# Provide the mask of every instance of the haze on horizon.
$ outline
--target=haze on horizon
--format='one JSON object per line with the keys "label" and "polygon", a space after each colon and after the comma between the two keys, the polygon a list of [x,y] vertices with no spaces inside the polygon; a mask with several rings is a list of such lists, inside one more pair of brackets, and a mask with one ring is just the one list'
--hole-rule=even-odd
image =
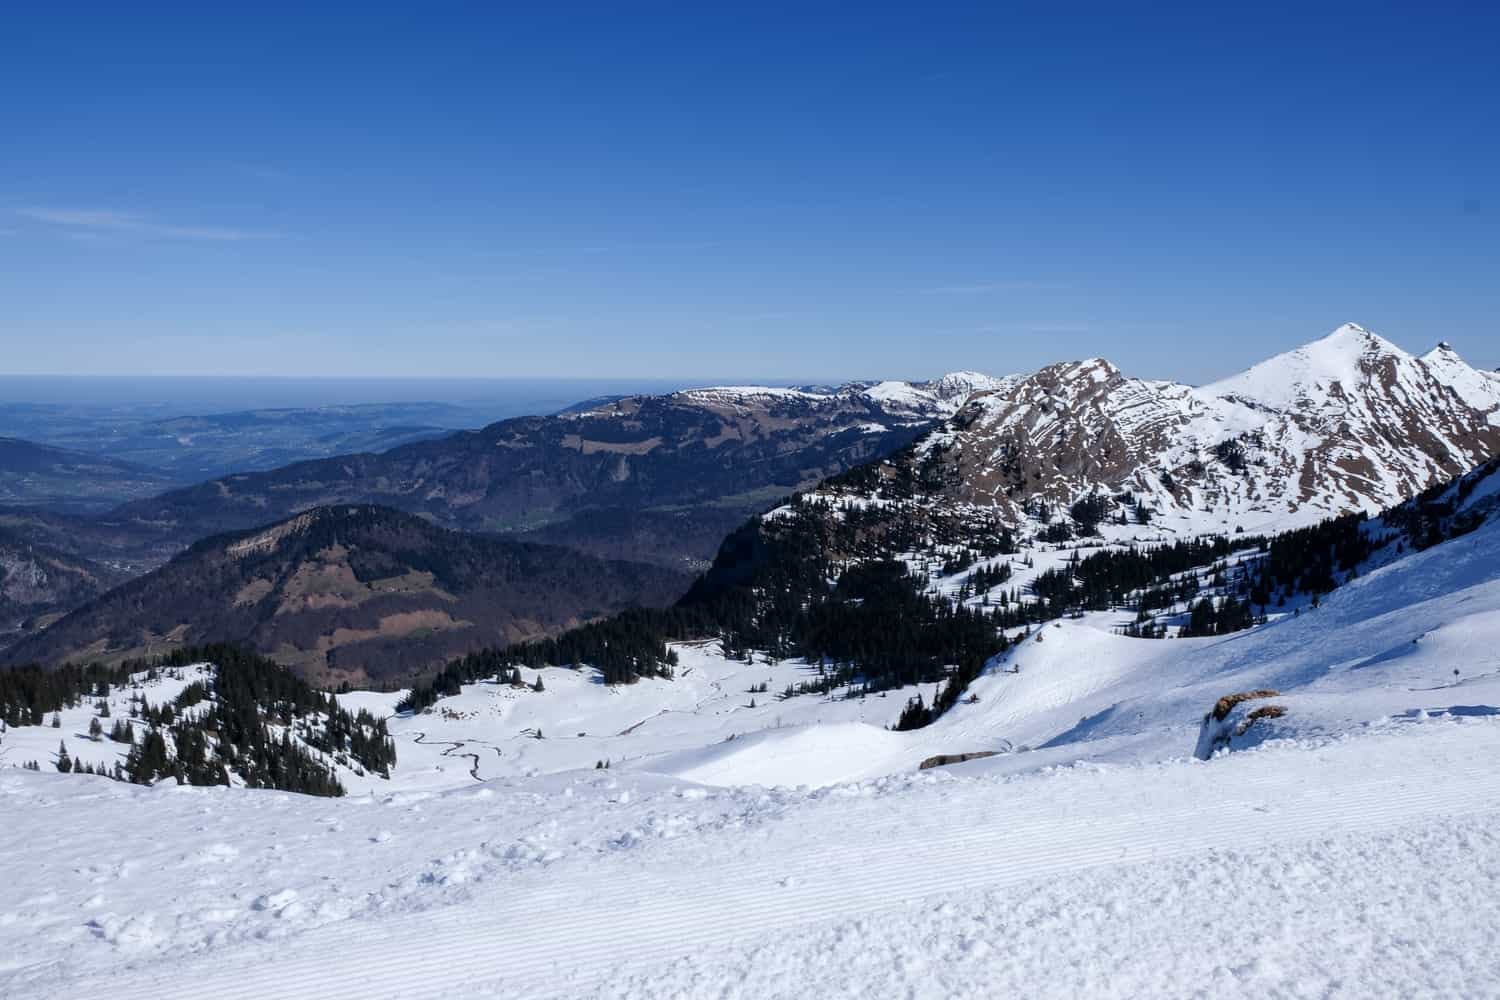
{"label": "haze on horizon", "polygon": [[28,97],[0,107],[0,329],[6,374],[574,377],[636,384],[922,378],[959,368],[1008,373],[1068,358],[1106,356],[1131,374],[1204,383],[1355,321],[1417,354],[1446,338],[1475,365],[1499,366],[1500,67],[1492,57],[1500,23],[1496,9],[1245,11],[1073,9],[1064,15],[945,5],[908,10],[610,11],[310,12],[295,24],[220,11],[26,10],[11,14],[0,86]]}

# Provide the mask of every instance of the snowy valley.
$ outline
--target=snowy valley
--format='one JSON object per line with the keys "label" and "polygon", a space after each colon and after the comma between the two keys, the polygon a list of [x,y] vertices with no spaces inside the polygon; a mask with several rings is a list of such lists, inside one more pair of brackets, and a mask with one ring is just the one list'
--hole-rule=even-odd
{"label": "snowy valley", "polygon": [[[196,995],[638,997],[890,996],[1497,995],[1500,867],[1500,383],[1444,347],[1418,359],[1353,326],[1202,389],[1129,379],[1103,361],[1054,366],[1028,377],[955,379],[943,423],[902,451],[827,480],[754,519],[726,541],[714,566],[678,608],[596,624],[552,642],[468,658],[404,691],[319,693],[257,659],[122,665],[51,692],[13,680],[0,710],[1,994],[27,997]],[[838,630],[878,627],[895,644],[872,652]],[[860,387],[895,412],[906,383]],[[142,765],[145,733],[160,733],[164,759]],[[697,390],[729,408],[754,389]],[[141,739],[110,737],[127,721]]]}

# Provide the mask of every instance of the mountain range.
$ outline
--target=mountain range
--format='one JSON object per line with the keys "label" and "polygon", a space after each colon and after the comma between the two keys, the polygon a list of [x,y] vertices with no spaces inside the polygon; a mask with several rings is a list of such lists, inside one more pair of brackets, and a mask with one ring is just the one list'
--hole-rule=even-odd
{"label": "mountain range", "polygon": [[0,506],[19,505],[45,505],[64,511],[97,511],[125,500],[153,495],[173,485],[174,477],[155,469],[112,457],[38,443],[14,437],[0,437]]}
{"label": "mountain range", "polygon": [[[1166,534],[1279,530],[1354,511],[1376,512],[1465,471],[1500,451],[1500,376],[1470,368],[1447,343],[1420,358],[1351,323],[1323,338],[1260,363],[1242,374],[1202,387],[1128,377],[1103,358],[1053,365],[976,394],[943,426],[892,458],[803,495],[802,502],[897,497],[937,513],[982,515],[1027,535],[1054,525],[1070,530],[1127,519],[1131,535],[1149,525]],[[1073,506],[1085,501],[1084,518],[1073,517]]]}
{"label": "mountain range", "polygon": [[717,387],[661,395],[618,397],[554,415],[507,419],[484,428],[387,450],[302,462],[269,471],[231,475],[122,506],[108,517],[141,533],[185,543],[208,534],[265,524],[313,507],[345,503],[375,503],[421,515],[449,528],[524,535],[606,557],[647,560],[680,569],[704,567],[726,530],[783,495],[902,446],[952,412],[976,389],[994,384],[985,376],[959,372],[928,383],[862,383],[833,388]]}
{"label": "mountain range", "polygon": [[[45,629],[26,635],[3,653],[3,663],[113,662],[167,653],[190,645],[226,641],[254,648],[321,684],[379,684],[414,676],[467,652],[549,634],[631,606],[669,604],[691,582],[687,575],[658,566],[603,560],[563,548],[451,531],[404,512],[367,505],[340,505],[307,511],[267,527],[215,536],[198,542],[160,568],[91,599]],[[57,574],[60,565],[55,556],[43,575]]]}
{"label": "mountain range", "polygon": [[[835,574],[858,562],[898,559],[931,573],[934,592],[957,589],[969,566],[1002,553],[1043,553],[1075,545],[1160,543],[1206,535],[1266,534],[1357,511],[1375,513],[1500,453],[1500,377],[1469,367],[1447,343],[1418,358],[1353,324],[1231,378],[1202,387],[1128,377],[1102,358],[1057,364],[1025,376],[950,375],[928,383],[889,382],[801,388],[720,387],[590,401],[553,416],[515,419],[378,454],[353,455],[228,477],[130,504],[89,523],[102,544],[150,537],[158,551],[177,540],[211,534],[158,572],[101,596],[110,579],[85,552],[58,543],[89,535],[36,515],[11,532],[79,565],[50,593],[36,571],[10,571],[36,625],[86,599],[89,604],[8,650],[8,662],[100,655],[116,659],[173,644],[239,639],[317,676],[386,679],[421,674],[460,653],[546,634],[629,606],[669,604],[716,552],[709,574],[688,600],[755,581],[768,551]],[[243,558],[245,531],[305,540],[274,547],[252,564]],[[492,587],[482,577],[523,552],[546,553]],[[429,564],[450,563],[458,551],[469,569],[453,580],[419,578]],[[365,525],[356,553],[326,540],[356,522]],[[307,598],[312,578],[334,598]]]}

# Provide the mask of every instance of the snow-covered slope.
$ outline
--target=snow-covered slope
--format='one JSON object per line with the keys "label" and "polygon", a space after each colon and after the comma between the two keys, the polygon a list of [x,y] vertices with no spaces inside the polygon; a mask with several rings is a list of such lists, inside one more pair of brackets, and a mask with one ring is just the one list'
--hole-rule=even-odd
{"label": "snow-covered slope", "polygon": [[904,734],[854,725],[777,730],[640,765],[715,784],[827,783],[911,770],[933,755],[993,752],[1001,756],[958,766],[970,770],[1013,770],[1081,759],[1130,760],[1193,753],[1203,716],[1221,696],[1271,689],[1287,714],[1246,731],[1252,739],[1335,737],[1431,715],[1500,715],[1500,544],[1500,523],[1490,523],[1473,533],[1390,562],[1344,585],[1312,608],[1253,629],[1221,637],[1160,640],[1131,639],[1115,633],[1131,617],[1125,612],[1103,612],[1048,625],[998,658],[949,712],[924,729]]}
{"label": "snow-covered slope", "polygon": [[[0,916],[0,995],[243,998],[287,991],[322,997],[1206,996],[1492,995],[1500,978],[1500,771],[1500,462],[1494,462],[1354,528],[1374,553],[1338,570],[1333,591],[1288,592],[1263,625],[1211,638],[1136,639],[1120,634],[1132,610],[1095,611],[1034,627],[986,666],[946,713],[914,732],[888,729],[916,687],[862,695],[852,683],[826,695],[787,692],[819,672],[813,663],[725,657],[717,640],[677,645],[676,677],[607,687],[591,668],[525,668],[518,685],[481,681],[419,713],[387,720],[398,758],[390,776],[342,774],[349,797],[321,799],[241,788],[146,787],[0,766],[0,875],[9,895]],[[1486,411],[1483,385],[1447,361],[1394,357],[1379,339],[1349,329],[1228,382],[1200,389],[1127,380],[1103,361],[1060,366],[971,399],[889,493],[856,476],[835,483],[836,513],[935,504],[966,517],[1010,503],[1033,521],[1140,459],[1175,482],[1135,487],[1158,512],[1149,524],[1104,523],[1092,551],[1240,519],[1290,525],[1444,478],[1438,471],[1490,448],[1487,416],[1467,438],[1441,421]],[[973,574],[1006,561],[1012,590],[1073,562],[1076,543],[1029,540],[1026,549],[931,572],[922,584],[963,603],[987,602]],[[387,716],[399,694],[341,694],[343,707]],[[1314,469],[1313,496],[1283,467],[1279,493],[1256,458]],[[1212,579],[1260,557],[1252,546],[1192,570]],[[1232,486],[1192,469],[1207,454],[1252,485]],[[0,745],[0,764],[38,753],[14,731]],[[1366,473],[1345,459],[1339,441],[1373,449]],[[1023,462],[1025,490],[1005,489],[1006,462]],[[52,743],[58,730],[31,726],[24,739]],[[932,560],[891,552],[926,572]],[[1428,420],[1424,437],[1398,421]]]}
{"label": "snow-covered slope", "polygon": [[1279,743],[1215,760],[1075,766],[1014,777],[943,769],[815,791],[711,788],[641,774],[591,772],[335,800],[235,789],[137,786],[0,769],[0,847],[8,902],[0,926],[0,994],[38,998],[313,997],[867,997],[1318,995],[1488,996],[1499,974],[1494,900],[1500,889],[1500,774],[1489,764],[1500,751],[1500,722],[1459,715],[1386,724],[1344,739]]}
{"label": "snow-covered slope", "polygon": [[[881,727],[906,691],[862,699],[773,696],[810,667],[725,660],[711,644],[681,648],[679,679],[608,689],[587,671],[543,670],[543,690],[476,684],[423,714],[390,722],[400,752],[391,779],[346,777],[353,795],[331,800],[242,788],[140,787],[94,777],[0,768],[0,868],[8,898],[0,925],[0,995],[36,997],[252,997],[289,992],[322,997],[545,997],[1056,996],[1339,995],[1347,991],[1483,997],[1500,977],[1495,898],[1500,889],[1500,659],[1500,475],[1494,465],[1405,509],[1411,520],[1475,529],[1420,551],[1395,540],[1332,594],[1256,629],[1211,639],[1144,640],[1113,634],[1119,615],[1101,613],[1047,625],[991,665],[954,709],[923,730],[897,734]],[[1210,761],[1194,757],[1205,718],[1224,696],[1254,691],[1284,712],[1253,723]],[[379,709],[392,695],[349,694],[344,707]],[[995,755],[918,771],[930,756]]]}
{"label": "snow-covered slope", "polygon": [[[889,416],[912,419],[927,419],[950,416],[975,393],[994,391],[1008,385],[1013,377],[995,377],[969,370],[946,374],[927,382],[896,381],[860,382],[833,387],[716,386],[690,389],[671,394],[665,398],[707,407],[727,407],[742,411],[797,404],[833,412],[855,405],[870,406]],[[606,407],[598,410],[582,410],[580,414],[607,414],[612,411]]]}

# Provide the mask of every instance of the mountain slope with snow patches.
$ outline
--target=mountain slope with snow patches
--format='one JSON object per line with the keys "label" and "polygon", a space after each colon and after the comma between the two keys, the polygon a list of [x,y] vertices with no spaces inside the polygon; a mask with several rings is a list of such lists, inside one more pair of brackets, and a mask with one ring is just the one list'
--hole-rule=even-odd
{"label": "mountain slope with snow patches", "polygon": [[1288,527],[1355,510],[1375,512],[1500,453],[1500,383],[1472,369],[1447,346],[1419,359],[1352,323],[1319,340],[1269,359],[1230,379],[1198,388],[1127,377],[1103,359],[1055,365],[972,399],[948,424],[921,441],[910,459],[943,485],[935,494],[946,502],[991,507],[1017,523],[1041,503],[1060,509],[1089,494],[1128,495],[1155,510],[1161,526],[1189,532],[1223,530],[1224,524],[1259,531]]}

